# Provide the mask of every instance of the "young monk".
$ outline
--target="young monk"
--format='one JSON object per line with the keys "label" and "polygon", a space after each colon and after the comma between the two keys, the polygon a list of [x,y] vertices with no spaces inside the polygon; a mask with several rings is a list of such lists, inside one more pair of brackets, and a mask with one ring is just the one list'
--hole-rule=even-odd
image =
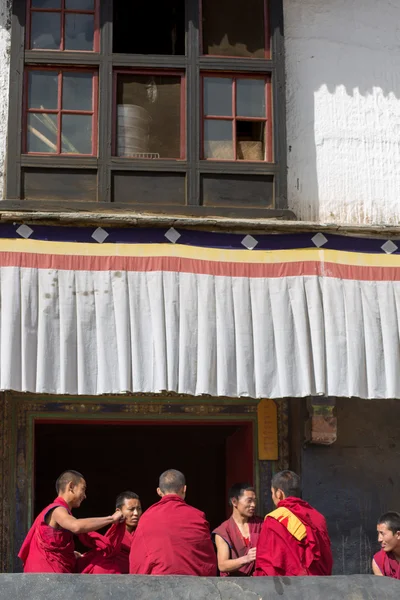
{"label": "young monk", "polygon": [[209,525],[203,513],[185,502],[186,488],[185,476],[180,472],[175,470],[168,470],[160,476],[157,492],[161,500],[149,508],[143,515],[140,521],[131,545],[130,556],[130,574],[214,576],[216,576],[216,557],[210,533]]}
{"label": "young monk", "polygon": [[104,526],[119,522],[123,518],[120,510],[116,511],[112,516],[80,519],[74,518],[71,512],[73,508],[78,508],[86,497],[86,483],[83,476],[76,471],[69,470],[61,474],[56,483],[57,498],[39,514],[28,533],[18,555],[23,562],[25,573],[71,573],[75,571],[76,561],[73,536],[75,534],[86,533],[100,529]]}
{"label": "young monk", "polygon": [[372,562],[372,569],[374,574],[378,576],[385,576],[394,578],[400,580],[400,514],[396,512],[389,512],[382,515],[379,519],[377,527],[378,536],[378,540],[381,545],[381,550],[374,555]]}
{"label": "young monk", "polygon": [[254,487],[246,482],[233,485],[229,492],[229,502],[233,509],[232,516],[212,532],[217,550],[218,567],[221,576],[250,576],[254,572],[256,553],[256,548],[263,521],[261,517],[255,516],[256,498]]}
{"label": "young monk", "polygon": [[126,522],[114,523],[104,536],[96,532],[85,534],[79,536],[80,541],[85,545],[93,549],[77,559],[77,571],[86,574],[129,574],[129,557],[130,547],[140,518],[142,513],[141,503],[139,497],[135,492],[127,491],[122,493],[117,497],[116,504],[116,508],[120,510]]}
{"label": "young monk", "polygon": [[259,539],[257,550],[255,576],[300,576],[309,575],[318,576],[331,575],[333,563],[330,541],[324,517],[301,498],[300,478],[294,472],[286,470],[275,475],[272,479],[272,498],[277,509],[266,516]]}

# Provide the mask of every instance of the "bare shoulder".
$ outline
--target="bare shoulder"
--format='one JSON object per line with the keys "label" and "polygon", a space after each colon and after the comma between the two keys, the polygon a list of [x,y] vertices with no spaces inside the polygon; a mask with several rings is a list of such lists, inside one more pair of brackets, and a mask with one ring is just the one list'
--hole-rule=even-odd
{"label": "bare shoulder", "polygon": [[59,523],[59,519],[63,519],[67,515],[69,515],[68,511],[65,507],[59,506],[50,509],[46,514],[44,518],[45,523],[51,527],[56,528]]}

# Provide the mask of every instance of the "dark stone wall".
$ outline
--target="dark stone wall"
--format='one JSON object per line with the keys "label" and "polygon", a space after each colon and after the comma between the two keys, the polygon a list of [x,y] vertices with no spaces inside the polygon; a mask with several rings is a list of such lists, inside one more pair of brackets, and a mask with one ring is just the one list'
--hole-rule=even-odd
{"label": "dark stone wall", "polygon": [[371,573],[371,557],[379,548],[376,539],[376,521],[380,514],[388,510],[400,510],[400,400],[378,400],[338,399],[336,403],[338,435],[337,443],[329,447],[307,445],[302,452],[302,471],[304,498],[326,516],[333,546],[334,560],[334,574]]}
{"label": "dark stone wall", "polygon": [[282,578],[274,577],[252,578],[206,578],[169,576],[165,577],[109,575],[32,575],[9,574],[0,576],[0,600],[64,600],[69,597],[78,600],[219,600],[317,600],[397,600],[400,596],[400,582],[390,578],[367,576],[337,577],[312,577]]}

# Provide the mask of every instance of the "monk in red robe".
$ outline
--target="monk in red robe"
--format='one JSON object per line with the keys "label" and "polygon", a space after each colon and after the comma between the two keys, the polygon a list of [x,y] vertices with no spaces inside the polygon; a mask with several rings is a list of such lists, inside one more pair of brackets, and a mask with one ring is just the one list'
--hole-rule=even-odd
{"label": "monk in red robe", "polygon": [[381,545],[381,550],[374,555],[372,562],[372,569],[374,574],[378,576],[385,576],[394,578],[400,580],[400,514],[396,512],[389,512],[382,515],[377,524],[378,540]]}
{"label": "monk in red robe", "polygon": [[83,476],[76,471],[65,471],[57,480],[56,484],[57,498],[39,514],[28,533],[18,555],[23,562],[25,573],[70,573],[75,572],[76,560],[73,535],[97,530],[107,525],[118,522],[123,518],[120,511],[116,511],[112,516],[95,518],[76,519],[72,516],[71,509],[79,507],[86,496],[86,483]]}
{"label": "monk in red robe", "polygon": [[130,552],[130,574],[172,575],[215,576],[217,572],[215,551],[211,538],[209,526],[204,514],[199,510],[190,506],[185,502],[186,489],[185,477],[181,472],[174,470],[168,470],[161,475],[157,492],[161,500],[149,508],[142,516],[133,539]]}
{"label": "monk in red robe", "polygon": [[122,493],[117,497],[116,504],[116,508],[120,510],[126,522],[114,523],[104,535],[94,532],[80,535],[79,538],[82,543],[93,549],[78,558],[76,571],[86,574],[129,574],[129,557],[130,547],[140,518],[142,513],[141,503],[139,497],[135,492],[127,491]]}
{"label": "monk in red robe", "polygon": [[274,476],[271,483],[272,489],[272,499],[277,509],[266,516],[259,539],[257,550],[255,576],[324,576],[331,575],[333,563],[330,541],[325,519],[322,515],[301,498],[300,478],[291,471],[282,471]]}
{"label": "monk in red robe", "polygon": [[254,570],[256,555],[256,548],[263,521],[261,517],[255,516],[256,498],[254,487],[246,482],[233,485],[229,492],[229,502],[232,507],[232,516],[212,532],[217,551],[218,568],[221,576],[251,576]]}

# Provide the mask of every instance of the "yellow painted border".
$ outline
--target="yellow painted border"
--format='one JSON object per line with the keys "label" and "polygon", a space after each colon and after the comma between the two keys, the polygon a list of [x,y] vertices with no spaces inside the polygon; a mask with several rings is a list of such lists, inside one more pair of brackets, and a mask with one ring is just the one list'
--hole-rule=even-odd
{"label": "yellow painted border", "polygon": [[193,246],[166,244],[98,244],[71,242],[56,242],[20,239],[0,239],[0,252],[13,252],[35,254],[74,256],[135,257],[169,257],[218,262],[227,262],[257,264],[270,264],[300,262],[311,262],[330,263],[355,266],[384,267],[400,267],[400,255],[372,254],[313,248],[308,249],[282,250],[240,250],[205,248]]}

